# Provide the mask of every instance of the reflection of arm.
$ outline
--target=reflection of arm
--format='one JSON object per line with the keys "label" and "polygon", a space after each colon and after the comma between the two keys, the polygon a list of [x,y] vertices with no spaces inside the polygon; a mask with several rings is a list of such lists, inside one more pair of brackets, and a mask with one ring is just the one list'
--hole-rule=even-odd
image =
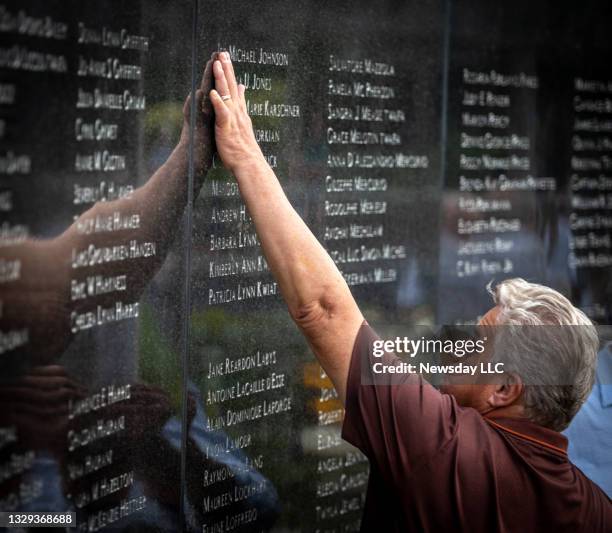
{"label": "reflection of arm", "polygon": [[[99,202],[81,216],[65,233],[58,237],[56,245],[60,257],[71,258],[73,250],[82,250],[93,244],[98,247],[129,243],[134,240],[139,244],[155,242],[155,254],[143,259],[130,260],[127,289],[124,295],[126,300],[135,300],[163,261],[178,226],[178,221],[187,203],[187,179],[189,168],[189,120],[191,99],[187,98],[183,110],[183,124],[180,140],[168,159],[150,178],[147,182],[128,197],[111,202]],[[196,177],[204,174],[210,165],[211,149],[209,130],[210,108],[205,108],[205,114],[197,112],[194,130],[199,151],[194,159]],[[78,228],[89,220],[111,218],[116,212],[124,216],[137,215],[139,219],[138,227],[121,231],[87,235],[79,232]],[[95,269],[96,274],[111,274],[117,270],[125,270],[126,266],[109,263],[79,270],[80,275],[87,274]],[[210,86],[210,61],[203,76],[202,87],[196,93],[196,110],[202,110],[203,96]]]}
{"label": "reflection of arm", "polygon": [[[151,177],[143,186],[135,190],[130,197],[110,202],[100,202],[84,213],[61,235],[53,243],[55,253],[49,257],[64,258],[64,268],[68,268],[72,277],[93,274],[110,275],[117,272],[128,271],[128,279],[127,290],[123,297],[130,300],[137,298],[163,260],[177,228],[177,223],[186,204],[187,194],[188,154],[188,139],[183,137],[168,159]],[[130,259],[129,263],[108,263],[72,269],[73,253],[86,250],[88,246],[93,245],[98,248],[130,243],[135,240],[139,244],[154,242],[156,247],[155,254],[145,258],[134,260]],[[78,228],[96,219],[105,219],[112,216],[117,213],[124,217],[136,215],[139,219],[137,228],[97,234],[83,234]]]}
{"label": "reflection of arm", "polygon": [[[44,354],[44,360],[49,361],[64,348],[71,335],[70,314],[92,309],[97,305],[108,306],[120,299],[123,303],[136,301],[165,258],[188,198],[189,145],[190,113],[191,99],[187,98],[183,111],[184,120],[180,141],[168,159],[150,178],[145,184],[124,198],[108,202],[99,202],[83,214],[59,236],[50,240],[30,240],[18,246],[3,249],[1,258],[21,260],[20,278],[2,286],[2,311],[0,321],[3,330],[27,328],[30,336],[29,353]],[[201,87],[196,93],[194,135],[197,148],[194,153],[194,169],[196,178],[203,176],[210,165],[211,155],[211,142],[208,124],[212,116],[209,102],[203,103],[203,96],[210,89],[210,61],[204,73]],[[74,267],[75,256],[92,248],[99,249],[121,245],[128,246],[133,242],[147,252],[140,258]],[[82,298],[75,297],[74,286],[92,275],[107,276],[125,276],[124,291]],[[131,217],[131,228],[114,231],[91,231],[92,225],[96,220],[105,220],[112,216]]]}
{"label": "reflection of arm", "polygon": [[[223,62],[216,61],[213,69],[217,91],[210,93],[217,119],[215,131],[217,147],[225,165],[236,175],[242,196],[254,221],[268,264],[277,281],[292,316],[307,338],[321,364],[332,380],[341,398],[345,396],[346,381],[353,342],[363,318],[342,275],[330,257],[288,201],[274,173],[267,164],[255,140],[251,123],[246,110],[243,87],[238,88],[231,63],[228,56]],[[232,96],[230,100],[222,101],[219,94]]]}
{"label": "reflection of arm", "polygon": [[[2,296],[4,311],[1,321],[4,329],[28,327],[31,352],[44,354],[44,361],[49,361],[64,348],[71,335],[70,313],[79,313],[99,305],[110,306],[117,300],[128,302],[136,300],[165,257],[166,250],[176,229],[176,222],[185,204],[187,176],[187,147],[179,144],[168,160],[151,178],[147,183],[135,191],[131,197],[109,202],[100,202],[84,213],[62,234],[52,240],[30,240],[11,249],[5,249],[2,255],[7,258],[18,258],[22,262],[20,279],[3,287]],[[74,255],[93,247],[97,249],[129,244],[132,240],[141,243],[154,242],[156,247],[154,256],[127,261],[118,261],[73,268]],[[90,275],[113,276],[126,275],[125,291],[84,298],[74,298],[73,285],[84,282]],[[138,228],[102,233],[85,233],[77,229],[88,221],[111,216],[116,212],[123,216],[136,215],[140,218]]]}

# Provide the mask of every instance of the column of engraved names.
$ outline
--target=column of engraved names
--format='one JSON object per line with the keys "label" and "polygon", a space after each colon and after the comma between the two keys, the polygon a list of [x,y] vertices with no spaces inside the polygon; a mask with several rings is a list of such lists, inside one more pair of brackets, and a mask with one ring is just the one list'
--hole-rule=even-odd
{"label": "column of engraved names", "polygon": [[[568,263],[570,269],[579,272],[612,268],[612,81],[577,77],[574,80],[573,111],[574,115],[571,154],[571,174],[570,178],[571,208],[569,215],[570,237]],[[594,319],[605,319],[604,301],[594,301],[588,311]]]}
{"label": "column of engraved names", "polygon": [[[406,257],[406,245],[387,236],[385,223],[398,213],[399,206],[392,203],[394,188],[410,169],[428,168],[428,157],[411,154],[402,138],[402,130],[406,123],[406,114],[399,104],[400,91],[395,65],[366,58],[361,59],[343,58],[330,55],[327,62],[325,115],[328,152],[327,169],[324,181],[324,225],[321,239],[350,286],[395,282],[398,278],[399,261]],[[316,503],[315,507],[316,531],[335,531],[358,526],[368,477],[367,462],[363,454],[341,441],[340,432],[344,412],[336,392],[328,378],[320,371],[318,393],[316,400],[317,426],[316,438],[317,464]]]}
{"label": "column of engraved names", "polygon": [[203,531],[228,531],[240,524],[248,524],[253,528],[262,517],[257,502],[267,499],[265,493],[274,494],[274,487],[264,474],[268,463],[283,460],[278,454],[283,442],[269,442],[270,435],[267,428],[284,424],[284,419],[293,412],[294,400],[289,385],[287,371],[282,368],[282,360],[288,358],[281,350],[272,346],[265,350],[261,349],[228,354],[223,358],[208,362],[205,381],[206,430],[210,433],[204,451],[205,466],[202,473],[204,490],[202,505]]}
{"label": "column of engraved names", "polygon": [[[122,26],[120,22],[112,26],[76,20],[76,33],[74,74],[76,78],[76,91],[70,131],[74,139],[75,153],[71,155],[74,177],[72,203],[81,212],[95,205],[130,198],[136,189],[137,163],[134,147],[137,133],[135,126],[147,108],[142,88],[144,77],[141,57],[149,51],[149,38]],[[128,420],[122,412],[122,403],[131,400],[130,383],[109,383],[69,408],[70,429],[68,433],[68,476],[73,490],[67,495],[84,514],[79,514],[79,528],[84,531],[97,531],[146,508],[147,498],[141,489],[136,489],[136,474],[129,464],[117,459],[118,455],[125,454],[125,443],[131,430]],[[127,212],[118,209],[104,214],[75,217],[75,227],[82,243],[71,251],[70,299],[75,308],[70,317],[70,327],[73,334],[102,327],[112,328],[119,323],[131,322],[135,325],[140,313],[140,302],[124,298],[130,288],[132,263],[156,260],[157,242],[139,239],[142,215],[137,208]]]}
{"label": "column of engraved names", "polygon": [[[73,185],[72,203],[85,211],[94,204],[130,198],[135,189],[136,162],[128,147],[135,141],[122,135],[122,130],[135,121],[146,110],[146,100],[141,88],[144,72],[138,63],[141,53],[148,52],[148,37],[133,34],[124,28],[113,28],[91,25],[78,20],[77,58],[76,73],[78,83],[72,129],[77,148],[73,158],[76,179]],[[111,307],[98,305],[71,316],[71,328],[73,333],[111,323],[138,318],[139,302],[123,302],[120,297],[127,289],[127,275],[122,272],[108,276],[96,273],[94,269],[112,265],[113,272],[121,269],[114,267],[123,262],[155,257],[157,251],[155,242],[148,241],[142,242],[133,236],[137,234],[141,224],[140,211],[122,212],[117,210],[109,214],[78,218],[76,225],[77,234],[91,237],[91,241],[84,247],[72,250],[71,265],[74,274],[71,280],[71,300],[76,302],[114,293],[118,299]],[[88,275],[82,275],[84,269]]]}
{"label": "column of engraved names", "polygon": [[[32,234],[27,214],[19,210],[18,205],[27,205],[28,197],[36,187],[36,179],[44,165],[43,155],[34,151],[30,141],[31,125],[22,123],[28,106],[35,104],[28,99],[28,88],[47,78],[62,80],[68,75],[68,61],[63,49],[68,33],[68,22],[56,17],[34,15],[24,8],[18,9],[0,5],[0,35],[3,39],[0,51],[0,292],[15,291],[22,277],[23,258],[22,253],[24,243]],[[32,474],[32,470],[37,458],[37,451],[22,443],[24,436],[17,425],[0,426],[0,510],[8,511],[26,508],[48,489],[46,481]],[[10,354],[16,350],[27,347],[31,341],[31,333],[27,324],[12,320],[5,326],[5,317],[15,317],[16,311],[0,298],[0,355],[5,361],[10,361]]]}
{"label": "column of engraved names", "polygon": [[539,190],[554,190],[557,182],[551,178],[539,178],[532,175],[531,139],[523,127],[519,126],[539,84],[537,76],[524,73],[503,73],[492,70],[478,70],[463,68],[462,75],[459,135],[458,192],[456,199],[456,269],[451,275],[457,278],[478,277],[490,278],[495,275],[509,276],[516,271],[516,256],[521,253],[518,237],[525,230],[520,211],[526,195]]}
{"label": "column of engraved names", "polygon": [[[222,170],[214,173],[207,186],[211,205],[206,211],[206,222],[210,230],[205,244],[207,260],[207,303],[211,305],[250,301],[261,298],[278,296],[278,286],[269,273],[254,226],[239,192],[235,178]],[[285,93],[287,71],[290,66],[290,55],[282,50],[258,48],[244,48],[231,44],[226,47],[220,45],[220,49],[227,49],[236,67],[238,81],[246,86],[247,110],[253,121],[255,135],[268,163],[282,179],[284,165],[280,154],[284,134],[294,121],[301,118],[300,105],[290,100]]]}
{"label": "column of engraved names", "polygon": [[359,529],[369,471],[368,462],[364,454],[341,438],[341,426],[344,414],[344,410],[332,382],[319,365],[313,362],[308,369],[307,385],[315,389],[314,405],[317,416],[313,446],[316,453],[316,475],[313,531],[318,532],[325,532],[355,531]]}
{"label": "column of engraved names", "polygon": [[125,453],[126,433],[130,430],[126,416],[122,412],[123,405],[132,398],[131,384],[124,385],[109,385],[90,392],[88,396],[79,400],[69,402],[68,411],[69,429],[67,435],[67,448],[68,454],[65,473],[67,490],[66,497],[71,500],[76,509],[85,512],[77,515],[79,531],[97,531],[105,528],[134,513],[146,509],[147,495],[133,490],[137,479],[137,472],[122,460],[121,456]]}
{"label": "column of engraved names", "polygon": [[[239,526],[255,529],[266,517],[258,502],[275,497],[275,487],[265,475],[271,463],[287,460],[278,453],[286,444],[287,434],[283,431],[269,431],[270,427],[289,427],[295,400],[290,386],[291,358],[280,341],[273,340],[262,331],[262,335],[253,340],[257,348],[235,350],[225,347],[218,356],[210,355],[204,387],[207,428],[213,437],[205,451],[203,515],[202,531],[229,531]],[[279,299],[278,288],[269,271],[252,220],[240,195],[235,178],[222,169],[215,169],[207,185],[209,203],[203,211],[208,228],[207,241],[200,251],[206,259],[207,274],[205,299],[209,306],[247,306],[268,299]],[[238,79],[246,88],[247,110],[252,119],[256,138],[268,163],[282,180],[285,164],[282,153],[285,133],[301,116],[300,105],[293,102],[285,92],[291,57],[286,51],[272,48],[252,48],[229,44],[218,48],[227,50],[232,58]],[[240,312],[249,312],[239,307]]]}
{"label": "column of engraved names", "polygon": [[395,180],[407,179],[410,170],[427,168],[429,164],[428,156],[411,153],[402,138],[402,130],[406,121],[406,115],[399,105],[400,89],[395,65],[368,59],[347,59],[330,55],[328,64],[327,99],[325,113],[327,123],[326,140],[328,146],[327,171],[324,186],[325,193],[324,208],[325,223],[322,238],[330,255],[341,270],[347,282],[350,286],[395,282],[398,277],[398,261],[406,258],[406,247],[404,243],[392,241],[386,234],[385,219],[398,214],[391,202]]}

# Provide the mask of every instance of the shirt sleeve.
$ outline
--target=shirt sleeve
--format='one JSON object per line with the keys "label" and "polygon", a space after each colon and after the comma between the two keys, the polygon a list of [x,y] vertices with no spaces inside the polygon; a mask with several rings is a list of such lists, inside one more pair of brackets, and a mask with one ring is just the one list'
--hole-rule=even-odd
{"label": "shirt sleeve", "polygon": [[[391,482],[400,482],[400,476],[408,474],[420,463],[433,457],[456,433],[457,406],[453,397],[441,393],[419,376],[414,374],[395,375],[385,383],[386,378],[376,375],[376,385],[362,385],[362,377],[369,383],[373,382],[371,346],[379,337],[365,321],[359,330],[354,346],[348,375],[346,397],[346,410],[342,433],[343,438],[360,449],[378,468],[385,479]],[[375,359],[391,365],[400,361],[394,354],[385,354],[382,359]]]}

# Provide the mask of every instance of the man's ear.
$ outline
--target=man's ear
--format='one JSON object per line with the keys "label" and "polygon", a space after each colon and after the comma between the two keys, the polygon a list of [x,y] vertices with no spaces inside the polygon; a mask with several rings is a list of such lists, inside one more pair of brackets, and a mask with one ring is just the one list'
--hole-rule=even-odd
{"label": "man's ear", "polygon": [[500,382],[495,385],[490,395],[487,399],[487,404],[493,408],[505,407],[517,403],[522,394],[524,389],[524,385],[520,376],[514,373],[504,373],[500,378]]}

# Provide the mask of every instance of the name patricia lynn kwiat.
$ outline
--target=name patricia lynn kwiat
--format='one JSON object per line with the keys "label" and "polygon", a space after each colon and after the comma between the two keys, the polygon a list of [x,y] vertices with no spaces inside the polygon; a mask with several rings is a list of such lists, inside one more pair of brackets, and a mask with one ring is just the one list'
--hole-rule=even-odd
{"label": "name patricia lynn kwiat", "polygon": [[460,363],[443,365],[445,364],[419,363],[415,363],[395,362],[391,364],[377,361],[372,364],[372,371],[376,374],[437,374],[460,375],[469,375],[473,376],[477,374],[504,374],[504,363],[498,362],[499,363],[483,362],[475,364]]}

